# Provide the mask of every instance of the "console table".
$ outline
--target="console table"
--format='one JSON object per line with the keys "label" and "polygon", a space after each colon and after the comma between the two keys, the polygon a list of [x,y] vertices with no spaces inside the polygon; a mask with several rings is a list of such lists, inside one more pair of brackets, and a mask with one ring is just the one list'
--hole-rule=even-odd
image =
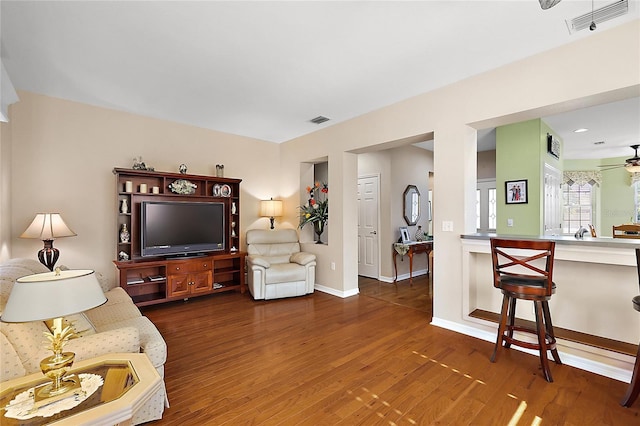
{"label": "console table", "polygon": [[[397,283],[397,265],[396,261],[398,254],[403,255],[407,254],[409,257],[410,268],[409,269],[409,282],[411,286],[412,284],[413,256],[419,253],[426,253],[428,260],[433,247],[433,241],[420,241],[405,243],[393,243],[393,258],[395,273],[394,285]],[[430,274],[429,261],[427,261],[427,274]]]}

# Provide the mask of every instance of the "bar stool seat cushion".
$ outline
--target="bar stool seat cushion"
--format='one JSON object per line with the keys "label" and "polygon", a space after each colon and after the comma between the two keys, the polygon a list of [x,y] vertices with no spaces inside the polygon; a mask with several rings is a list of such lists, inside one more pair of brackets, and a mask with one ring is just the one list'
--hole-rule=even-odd
{"label": "bar stool seat cushion", "polygon": [[[539,288],[545,286],[545,279],[528,278],[518,277],[503,276],[499,278],[500,288],[505,289],[513,293],[526,293],[526,288]],[[552,282],[552,292],[555,293],[556,287],[555,282]]]}

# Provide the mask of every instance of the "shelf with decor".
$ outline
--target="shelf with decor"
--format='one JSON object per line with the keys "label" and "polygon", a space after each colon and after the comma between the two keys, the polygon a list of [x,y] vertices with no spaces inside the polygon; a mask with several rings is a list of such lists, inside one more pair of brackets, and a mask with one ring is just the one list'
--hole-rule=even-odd
{"label": "shelf with decor", "polygon": [[[118,271],[120,286],[129,293],[137,305],[142,306],[224,291],[245,291],[244,253],[240,251],[240,179],[144,170],[115,168],[117,205],[116,224],[116,259],[114,263]],[[198,240],[193,244],[182,243],[174,245],[151,242],[155,236],[151,235],[154,226],[167,238],[182,239],[174,235],[204,235],[189,229],[190,225],[210,227],[205,234],[213,239],[204,243]],[[173,211],[172,222],[154,225],[155,215],[163,211]]]}

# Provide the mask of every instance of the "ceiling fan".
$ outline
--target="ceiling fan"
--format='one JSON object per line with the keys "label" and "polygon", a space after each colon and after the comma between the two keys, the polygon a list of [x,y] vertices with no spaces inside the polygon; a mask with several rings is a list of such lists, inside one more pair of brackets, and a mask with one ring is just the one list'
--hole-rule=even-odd
{"label": "ceiling fan", "polygon": [[601,170],[609,170],[617,168],[624,167],[631,173],[640,172],[640,158],[638,155],[638,148],[640,148],[640,145],[631,145],[630,148],[634,149],[635,152],[633,157],[626,159],[625,162],[626,163],[614,165],[606,165],[598,166],[604,168]]}
{"label": "ceiling fan", "polygon": [[539,0],[540,5],[543,10],[549,9],[559,3],[562,0]]}

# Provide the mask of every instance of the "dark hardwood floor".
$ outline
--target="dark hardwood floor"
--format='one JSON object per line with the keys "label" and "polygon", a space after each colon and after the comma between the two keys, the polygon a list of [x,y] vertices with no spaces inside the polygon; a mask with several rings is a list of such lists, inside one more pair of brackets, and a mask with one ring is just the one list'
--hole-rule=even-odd
{"label": "dark hardwood floor", "polygon": [[552,366],[555,383],[547,383],[538,371],[538,358],[514,350],[508,351],[494,364],[489,362],[493,344],[429,325],[431,314],[418,306],[409,308],[398,303],[405,283],[400,283],[399,292],[390,291],[388,283],[371,290],[378,297],[361,295],[343,299],[318,292],[304,297],[266,301],[253,301],[248,294],[230,293],[213,295],[144,309],[144,313],[155,323],[167,341],[166,385],[171,405],[158,425],[484,425],[531,424],[600,425],[640,425],[640,401],[630,408],[622,408],[618,402],[626,390],[626,384],[567,366]]}

